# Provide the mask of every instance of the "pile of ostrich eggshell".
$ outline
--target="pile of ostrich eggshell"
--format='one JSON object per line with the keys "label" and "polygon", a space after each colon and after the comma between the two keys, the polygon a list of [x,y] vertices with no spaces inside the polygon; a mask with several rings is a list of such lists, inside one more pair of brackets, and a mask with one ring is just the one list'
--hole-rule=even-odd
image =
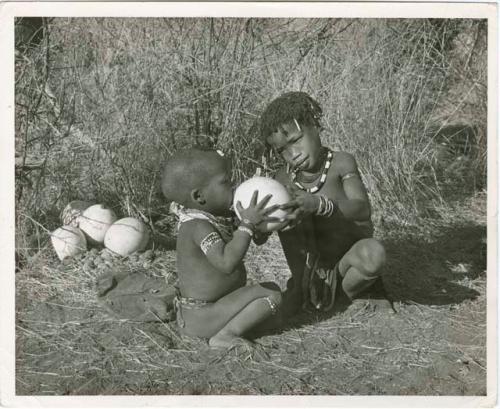
{"label": "pile of ostrich eggshell", "polygon": [[86,251],[88,246],[99,247],[104,246],[112,252],[124,257],[136,252],[144,251],[149,241],[149,229],[140,219],[128,217],[117,220],[117,216],[112,210],[101,204],[94,204],[83,201],[72,201],[66,206],[61,215],[63,226],[55,230],[51,235],[51,242],[60,261]]}

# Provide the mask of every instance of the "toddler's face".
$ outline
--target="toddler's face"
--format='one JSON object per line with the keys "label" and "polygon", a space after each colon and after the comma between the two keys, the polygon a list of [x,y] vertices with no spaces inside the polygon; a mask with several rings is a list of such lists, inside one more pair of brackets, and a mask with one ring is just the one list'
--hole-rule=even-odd
{"label": "toddler's face", "polygon": [[281,125],[280,129],[269,137],[267,141],[276,152],[293,168],[300,171],[305,171],[316,172],[321,165],[321,143],[319,135],[319,130],[316,126],[301,124],[296,121],[292,121]]}
{"label": "toddler's face", "polygon": [[207,211],[215,215],[226,216],[230,215],[233,198],[233,186],[231,178],[231,168],[228,162],[222,158],[213,168],[211,177],[203,190],[206,203],[206,207]]}

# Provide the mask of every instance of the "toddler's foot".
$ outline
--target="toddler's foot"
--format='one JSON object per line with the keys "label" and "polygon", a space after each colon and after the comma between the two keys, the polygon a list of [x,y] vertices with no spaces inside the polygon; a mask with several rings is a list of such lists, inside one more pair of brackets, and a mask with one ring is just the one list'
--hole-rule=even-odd
{"label": "toddler's foot", "polygon": [[214,349],[226,349],[223,356],[226,356],[228,352],[233,351],[241,358],[245,360],[265,361],[269,361],[270,357],[261,345],[256,344],[246,339],[229,334],[217,334],[209,340],[209,346]]}
{"label": "toddler's foot", "polygon": [[226,333],[218,333],[208,340],[209,346],[213,348],[227,348],[239,345],[243,345],[252,348],[253,344],[252,342],[241,337],[232,334]]}

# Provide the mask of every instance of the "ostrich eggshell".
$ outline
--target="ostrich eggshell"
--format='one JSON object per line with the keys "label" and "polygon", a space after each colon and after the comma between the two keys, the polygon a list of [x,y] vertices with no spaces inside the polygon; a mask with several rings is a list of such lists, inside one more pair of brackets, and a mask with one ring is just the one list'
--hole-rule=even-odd
{"label": "ostrich eggshell", "polygon": [[[282,184],[275,180],[267,177],[256,176],[249,179],[238,186],[235,191],[233,201],[233,206],[239,219],[242,219],[236,207],[236,204],[239,200],[244,209],[248,207],[253,194],[256,189],[259,193],[258,194],[257,203],[269,194],[273,194],[266,206],[267,207],[284,204],[292,200],[287,190]],[[280,218],[285,216],[288,212],[278,209],[268,215],[270,217],[276,217]],[[270,222],[266,224],[266,230],[271,230],[279,223],[272,223]]]}
{"label": "ostrich eggshell", "polygon": [[79,227],[85,234],[89,242],[94,245],[103,243],[105,235],[110,226],[115,222],[117,218],[115,214],[112,210],[105,207],[101,204],[97,204],[91,206],[85,210],[79,219]]}
{"label": "ostrich eggshell", "polygon": [[88,202],[79,200],[75,200],[70,202],[64,209],[61,214],[61,220],[64,225],[68,225],[78,227],[80,217],[86,209],[92,205],[93,203]]}
{"label": "ostrich eggshell", "polygon": [[66,258],[72,257],[87,250],[87,244],[85,236],[79,228],[72,226],[62,226],[54,231],[51,235],[51,241],[58,257],[61,261]]}
{"label": "ostrich eggshell", "polygon": [[119,220],[110,226],[106,233],[104,241],[105,246],[110,250],[124,257],[134,252],[144,250],[148,243],[149,239],[149,231],[146,225],[141,221],[135,218],[128,217]]}

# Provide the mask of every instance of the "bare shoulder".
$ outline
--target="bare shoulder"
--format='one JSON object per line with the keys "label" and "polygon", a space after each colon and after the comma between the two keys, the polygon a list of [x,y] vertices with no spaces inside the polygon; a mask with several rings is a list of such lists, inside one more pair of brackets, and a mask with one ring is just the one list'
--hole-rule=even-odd
{"label": "bare shoulder", "polygon": [[348,152],[342,151],[338,151],[334,153],[332,164],[332,167],[336,173],[341,174],[339,175],[344,175],[348,173],[358,172],[358,167],[354,156]]}
{"label": "bare shoulder", "polygon": [[197,245],[209,234],[216,231],[213,225],[205,220],[195,219],[183,223],[180,231],[179,232],[180,236],[182,234],[186,238],[191,238]]}

